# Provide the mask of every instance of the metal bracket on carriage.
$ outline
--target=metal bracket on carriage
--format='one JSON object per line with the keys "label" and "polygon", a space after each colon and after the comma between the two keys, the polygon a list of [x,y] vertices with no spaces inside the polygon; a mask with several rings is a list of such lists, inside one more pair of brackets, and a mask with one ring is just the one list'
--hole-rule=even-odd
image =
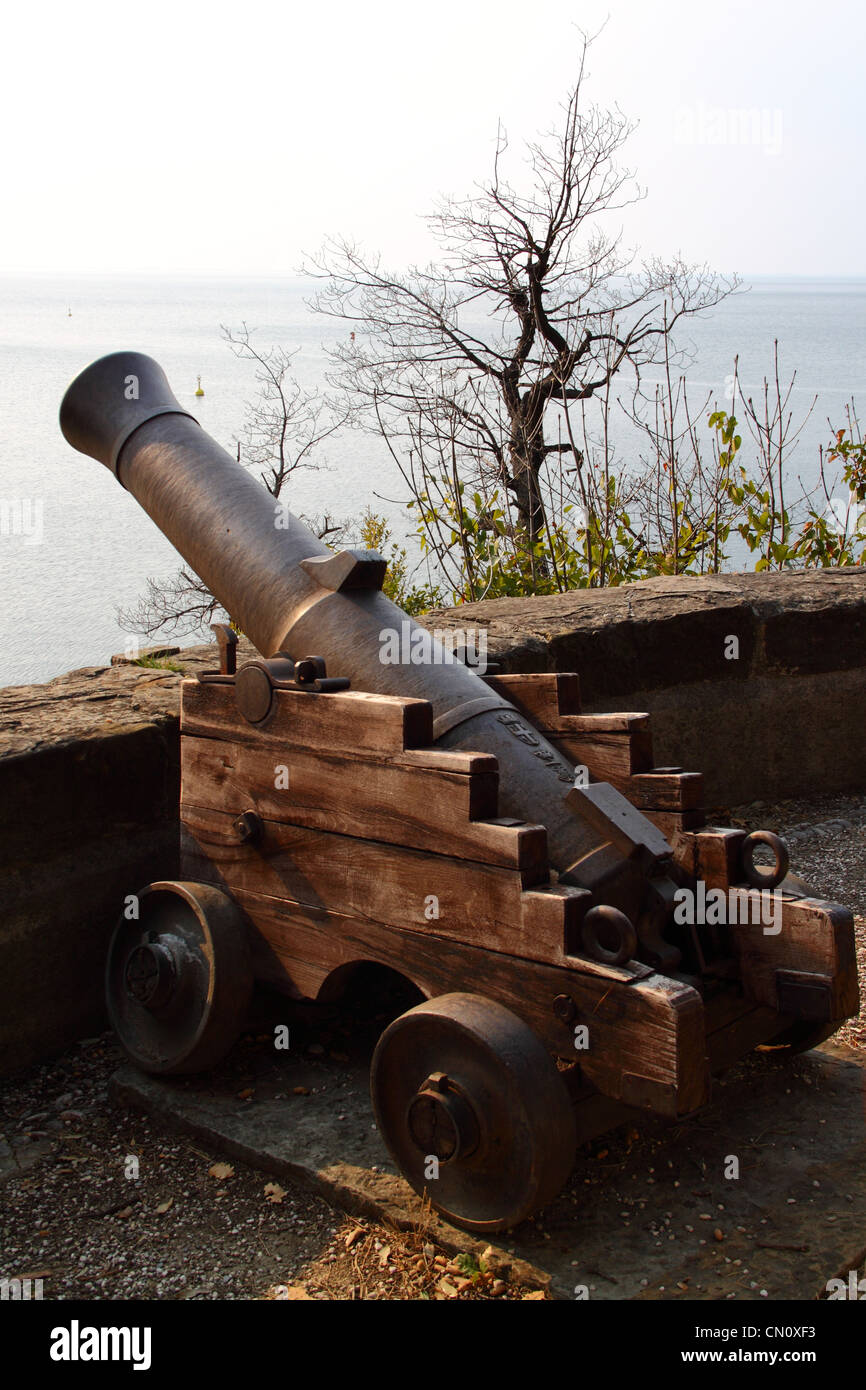
{"label": "metal bracket on carriage", "polygon": [[200,683],[229,684],[234,682],[236,673],[238,635],[228,624],[216,623],[211,625],[211,630],[215,635],[219,650],[219,671],[209,670],[197,673],[197,679]]}
{"label": "metal bracket on carriage", "polygon": [[234,678],[236,704],[240,712],[249,723],[259,724],[268,716],[272,709],[274,692],[280,690],[310,693],[332,693],[349,689],[350,679],[343,677],[327,677],[325,658],[317,656],[306,657],[296,663],[285,653],[278,653],[275,657],[250,661],[243,665]]}

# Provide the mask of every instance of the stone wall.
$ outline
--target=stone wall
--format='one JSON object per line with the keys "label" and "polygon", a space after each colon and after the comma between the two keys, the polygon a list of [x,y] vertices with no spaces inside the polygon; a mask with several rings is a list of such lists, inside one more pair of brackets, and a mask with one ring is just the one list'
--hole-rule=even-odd
{"label": "stone wall", "polygon": [[60,1050],[70,1041],[104,1028],[102,985],[107,941],[126,894],[159,876],[173,876],[177,868],[179,771],[177,711],[181,674],[126,665],[78,670],[42,686],[16,687],[0,691],[0,1071],[8,1071]]}
{"label": "stone wall", "polygon": [[652,579],[616,589],[574,592],[547,598],[495,600],[432,613],[424,621],[435,628],[484,626],[488,636],[488,661],[499,663],[503,672],[578,671],[585,711],[651,711],[656,765],[675,765],[704,773],[708,805],[721,808],[765,798],[862,789],[866,784],[866,570]]}
{"label": "stone wall", "polygon": [[[651,710],[656,762],[705,772],[709,805],[720,807],[768,797],[862,789],[866,784],[866,573],[855,571],[800,574],[652,580],[619,589],[526,600],[501,600],[430,614],[428,627],[486,627],[490,657],[506,671],[577,670],[586,710]],[[177,871],[178,709],[181,672],[123,664],[77,671],[44,685],[0,690],[0,1073],[46,1057],[103,1026],[102,980],[106,945],[126,893]],[[197,647],[175,658],[187,675],[214,663],[214,650]],[[738,640],[738,656],[730,660],[731,636]]]}

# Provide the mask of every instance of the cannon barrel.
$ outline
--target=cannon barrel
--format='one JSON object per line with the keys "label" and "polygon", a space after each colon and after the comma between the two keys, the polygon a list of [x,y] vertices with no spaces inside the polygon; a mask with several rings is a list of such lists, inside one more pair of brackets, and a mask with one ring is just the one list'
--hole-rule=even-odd
{"label": "cannon barrel", "polygon": [[[330,674],[348,677],[354,690],[429,700],[433,708],[434,734],[438,746],[492,753],[500,760],[500,814],[547,826],[550,864],[573,883],[596,889],[604,881],[603,899],[635,912],[635,866],[610,844],[608,837],[564,801],[574,782],[572,766],[519,716],[502,722],[502,710],[515,710],[461,662],[449,662],[426,635],[413,649],[413,637],[423,630],[376,587],[354,587],[334,577],[333,553],[202,429],[174,397],[164,372],[152,358],[136,352],[117,352],[92,363],[69,386],[60,409],[61,432],[73,447],[105,464],[135,498],[266,659],[284,651],[296,661],[313,652],[324,657]],[[403,633],[410,652],[427,643],[427,661],[391,664],[382,659],[384,632]]]}

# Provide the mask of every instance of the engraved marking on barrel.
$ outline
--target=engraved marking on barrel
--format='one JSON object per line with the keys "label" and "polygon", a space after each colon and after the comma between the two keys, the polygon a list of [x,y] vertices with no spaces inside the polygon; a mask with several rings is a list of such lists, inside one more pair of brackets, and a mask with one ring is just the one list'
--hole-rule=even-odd
{"label": "engraved marking on barrel", "polygon": [[505,711],[496,716],[500,723],[518,740],[532,749],[535,757],[551,769],[559,781],[573,785],[585,785],[573,781],[573,771],[564,765],[551,749],[543,747],[539,738],[516,712]]}

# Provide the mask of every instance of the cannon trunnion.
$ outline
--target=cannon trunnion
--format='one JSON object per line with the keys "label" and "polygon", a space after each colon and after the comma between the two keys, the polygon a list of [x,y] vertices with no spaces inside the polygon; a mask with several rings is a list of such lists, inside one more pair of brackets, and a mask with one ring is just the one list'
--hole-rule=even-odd
{"label": "cannon trunnion", "polygon": [[[481,1233],[510,1227],[553,1198],[567,1180],[577,1145],[640,1109],[676,1119],[708,1102],[712,1074],[761,1044],[792,1053],[826,1037],[859,1007],[852,918],[847,909],[814,898],[787,870],[787,851],[775,836],[706,826],[700,774],[654,767],[648,714],[582,714],[578,677],[566,674],[480,676],[440,657],[402,668],[382,664],[376,644],[380,629],[410,621],[379,592],[385,563],[372,552],[329,553],[295,518],[275,529],[272,500],[177,406],[157,365],[138,354],[116,354],[89,367],[67,392],[60,419],[69,441],[107,464],[138,498],[263,654],[235,670],[235,633],[218,625],[219,669],[183,683],[181,706],[181,875],[140,891],[138,918],[120,918],[106,968],[108,1007],[119,1039],[137,1066],[163,1074],[198,1072],[216,1063],[237,1038],[256,979],[300,1000],[337,1000],[358,968],[373,963],[399,973],[425,997],[383,1032],[370,1065],[373,1108],[384,1140],[409,1182],[449,1219]],[[776,861],[769,870],[754,862],[761,841]]]}

